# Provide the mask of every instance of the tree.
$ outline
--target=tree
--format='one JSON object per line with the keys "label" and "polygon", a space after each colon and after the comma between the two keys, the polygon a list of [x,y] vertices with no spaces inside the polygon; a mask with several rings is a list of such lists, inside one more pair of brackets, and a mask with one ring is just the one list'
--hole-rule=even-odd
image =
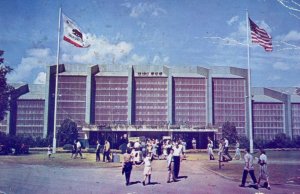
{"label": "tree", "polygon": [[62,145],[67,144],[73,143],[78,137],[78,133],[77,124],[72,120],[68,118],[61,123],[61,127],[59,128],[58,133],[59,141]]}
{"label": "tree", "polygon": [[0,120],[1,122],[4,118],[6,114],[6,111],[9,110],[9,102],[10,94],[13,90],[14,88],[8,84],[7,85],[6,75],[12,71],[12,68],[8,67],[10,66],[3,65],[4,61],[4,57],[3,59],[2,56],[4,53],[4,51],[0,50]]}
{"label": "tree", "polygon": [[222,127],[222,134],[223,138],[227,138],[230,144],[231,143],[235,143],[238,138],[237,131],[235,126],[234,123],[232,123],[228,121],[224,123]]}

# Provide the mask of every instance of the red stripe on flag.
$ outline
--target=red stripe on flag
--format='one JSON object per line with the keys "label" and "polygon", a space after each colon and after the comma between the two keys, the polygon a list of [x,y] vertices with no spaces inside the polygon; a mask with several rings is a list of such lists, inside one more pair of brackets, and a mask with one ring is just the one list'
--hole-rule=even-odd
{"label": "red stripe on flag", "polygon": [[65,36],[64,36],[63,40],[64,40],[72,44],[77,47],[83,48],[84,47],[79,44],[73,41]]}
{"label": "red stripe on flag", "polygon": [[272,51],[273,47],[272,46],[272,37],[263,29],[258,26],[249,18],[247,19],[249,19],[251,34],[252,43],[257,43],[263,47],[264,47],[265,51]]}

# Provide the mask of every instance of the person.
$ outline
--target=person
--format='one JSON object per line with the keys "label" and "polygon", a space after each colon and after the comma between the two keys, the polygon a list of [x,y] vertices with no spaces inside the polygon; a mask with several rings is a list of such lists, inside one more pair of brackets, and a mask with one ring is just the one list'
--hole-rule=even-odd
{"label": "person", "polygon": [[72,145],[72,147],[71,158],[75,157],[77,150],[76,140],[75,139]]}
{"label": "person", "polygon": [[221,138],[219,141],[219,147],[218,151],[219,161],[222,162],[223,160],[223,154],[224,150],[223,141]]}
{"label": "person", "polygon": [[110,144],[108,140],[105,140],[105,142],[103,152],[103,162],[105,162],[105,158],[106,158],[106,162],[109,162],[110,160]]}
{"label": "person", "polygon": [[182,160],[182,146],[178,144],[180,143],[176,142],[175,141],[175,145],[173,147],[174,153],[173,151],[174,167],[174,173],[175,179],[177,179],[179,175],[180,167],[180,163]]}
{"label": "person", "polygon": [[269,190],[271,189],[269,181],[269,177],[267,171],[267,157],[265,151],[262,149],[260,149],[260,154],[258,162],[259,166],[259,172],[258,185],[259,185],[261,180],[265,180],[266,181],[263,185]]}
{"label": "person", "polygon": [[197,143],[196,145],[196,139],[194,137],[192,140],[192,146],[195,151],[196,148]]}
{"label": "person", "polygon": [[210,160],[214,160],[213,149],[213,144],[212,140],[208,137],[208,145],[207,146],[209,158]]}
{"label": "person", "polygon": [[237,160],[241,160],[241,156],[239,146],[240,148],[240,144],[238,140],[236,140],[236,145],[235,146],[236,148],[234,158]]}
{"label": "person", "polygon": [[96,153],[96,162],[99,162],[100,160],[100,154],[101,146],[99,140],[97,140]]}
{"label": "person", "polygon": [[163,159],[167,159],[168,154],[167,149],[167,143],[165,140],[163,143]]}
{"label": "person", "polygon": [[224,155],[227,156],[229,161],[233,159],[232,158],[229,154],[229,142],[227,138],[224,138]]}
{"label": "person", "polygon": [[78,139],[76,145],[76,153],[74,158],[77,158],[78,153],[79,154],[81,159],[83,159],[82,153],[81,150],[81,143]]}
{"label": "person", "polygon": [[127,187],[130,183],[130,177],[132,169],[132,158],[131,151],[132,150],[128,149],[127,148],[126,153],[123,154],[123,159],[122,170],[122,174],[125,174],[126,185]]}
{"label": "person", "polygon": [[170,149],[170,152],[168,156],[167,157],[167,162],[168,176],[167,183],[170,183],[170,180],[173,179],[173,182],[177,182],[176,181],[174,174],[174,161],[173,156],[174,150],[172,149]]}
{"label": "person", "polygon": [[243,172],[242,178],[242,182],[240,186],[239,184],[240,187],[245,187],[245,185],[248,174],[249,173],[254,184],[254,188],[257,189],[258,189],[258,185],[257,180],[254,173],[253,158],[254,157],[250,154],[250,150],[251,149],[247,148],[245,150],[244,161],[245,159],[245,166]]}
{"label": "person", "polygon": [[143,163],[142,161],[141,165],[144,164],[144,170],[143,172],[144,178],[142,182],[142,183],[145,187],[146,183],[145,182],[148,176],[148,184],[152,183],[151,182],[151,177],[152,169],[151,165],[152,159],[152,154],[149,152],[146,157],[145,156]]}
{"label": "person", "polygon": [[132,159],[135,165],[138,165],[142,163],[143,162],[142,159],[142,152],[141,152],[139,147],[135,147],[137,148],[132,149],[131,154],[133,158],[134,159]]}
{"label": "person", "polygon": [[51,158],[52,150],[51,145],[49,145],[47,150],[47,154],[49,159]]}

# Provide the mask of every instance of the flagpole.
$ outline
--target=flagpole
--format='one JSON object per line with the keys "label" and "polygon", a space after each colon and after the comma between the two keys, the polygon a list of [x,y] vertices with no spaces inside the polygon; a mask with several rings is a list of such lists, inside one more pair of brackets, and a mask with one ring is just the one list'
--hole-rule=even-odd
{"label": "flagpole", "polygon": [[250,153],[253,153],[253,132],[252,127],[253,129],[252,122],[252,102],[251,85],[251,77],[250,60],[250,52],[249,35],[249,21],[248,10],[246,10],[246,15],[247,33],[247,59],[248,77],[248,108],[249,116],[248,120],[249,124],[249,129],[248,127],[250,149]]}
{"label": "flagpole", "polygon": [[57,46],[57,50],[56,67],[56,74],[55,91],[54,114],[54,118],[53,135],[53,153],[56,153],[56,128],[57,112],[57,108],[58,90],[58,79],[59,67],[59,63],[60,45],[60,41],[61,17],[62,8],[60,8],[59,11],[58,31],[58,35],[57,42],[58,42]]}

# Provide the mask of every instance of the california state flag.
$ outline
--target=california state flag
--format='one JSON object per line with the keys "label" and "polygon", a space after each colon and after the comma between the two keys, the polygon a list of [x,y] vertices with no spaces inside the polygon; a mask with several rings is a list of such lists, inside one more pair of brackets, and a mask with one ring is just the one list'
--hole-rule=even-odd
{"label": "california state flag", "polygon": [[86,48],[90,46],[86,41],[87,38],[85,34],[82,33],[82,32],[76,24],[77,23],[73,22],[70,18],[69,19],[66,15],[62,14],[63,22],[63,35],[64,35],[63,39],[68,42],[72,44],[77,47],[84,48]]}

